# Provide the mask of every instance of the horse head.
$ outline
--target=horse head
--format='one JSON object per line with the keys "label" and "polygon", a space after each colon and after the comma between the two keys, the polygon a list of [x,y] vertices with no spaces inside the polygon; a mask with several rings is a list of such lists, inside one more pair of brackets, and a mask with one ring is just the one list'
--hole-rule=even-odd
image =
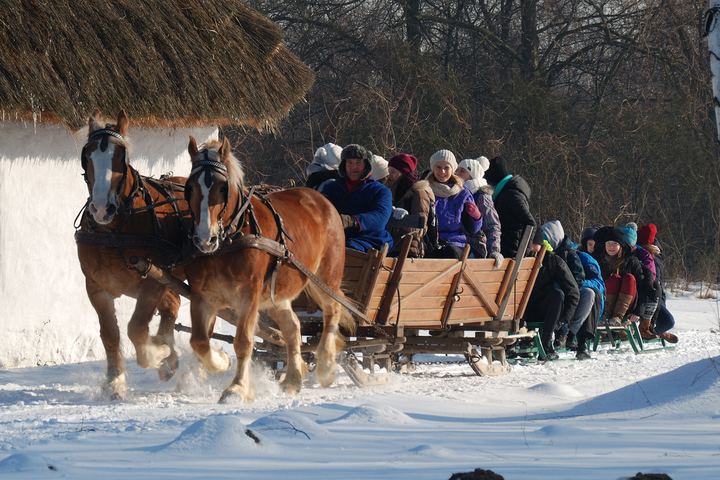
{"label": "horse head", "polygon": [[232,153],[229,141],[225,137],[222,143],[214,140],[203,144],[199,150],[195,140],[191,135],[188,150],[192,163],[192,169],[185,186],[185,197],[192,213],[194,225],[193,242],[200,251],[207,254],[215,252],[219,247],[225,236],[223,225],[227,226],[233,213],[229,205],[237,205],[243,191],[244,174],[238,161]]}
{"label": "horse head", "polygon": [[97,108],[89,118],[88,140],[81,153],[81,161],[90,194],[88,209],[93,218],[98,224],[106,225],[112,221],[118,210],[126,183],[129,166],[128,161],[128,147],[125,137],[129,124],[129,119],[124,110],[119,111],[115,124],[105,124],[100,117],[100,112]]}

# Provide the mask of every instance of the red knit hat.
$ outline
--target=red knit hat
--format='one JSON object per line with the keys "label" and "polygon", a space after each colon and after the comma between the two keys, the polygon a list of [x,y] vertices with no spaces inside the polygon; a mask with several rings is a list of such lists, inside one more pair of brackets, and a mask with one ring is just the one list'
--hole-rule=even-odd
{"label": "red knit hat", "polygon": [[655,240],[655,236],[657,232],[657,228],[654,224],[650,223],[651,224],[640,226],[637,233],[637,244],[642,245],[646,245],[653,244]]}
{"label": "red knit hat", "polygon": [[404,174],[408,174],[415,171],[418,163],[418,159],[414,156],[403,153],[401,153],[392,157],[388,162],[388,167],[392,167]]}

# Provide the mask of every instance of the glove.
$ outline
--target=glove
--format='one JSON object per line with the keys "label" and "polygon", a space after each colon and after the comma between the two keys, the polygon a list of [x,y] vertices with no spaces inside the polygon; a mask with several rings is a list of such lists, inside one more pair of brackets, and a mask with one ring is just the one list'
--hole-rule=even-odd
{"label": "glove", "polygon": [[464,210],[472,219],[478,221],[481,217],[481,213],[475,203],[470,201],[466,201],[464,205]]}
{"label": "glove", "polygon": [[356,218],[353,216],[341,214],[341,218],[342,220],[343,226],[345,229],[350,228],[359,228],[359,226]]}
{"label": "glove", "polygon": [[392,212],[392,217],[399,220],[403,218],[407,215],[408,215],[408,211],[402,208],[399,208],[393,207]]}
{"label": "glove", "polygon": [[491,258],[495,259],[494,269],[495,268],[497,269],[501,267],[504,260],[504,259],[503,255],[499,252],[489,253],[489,258]]}

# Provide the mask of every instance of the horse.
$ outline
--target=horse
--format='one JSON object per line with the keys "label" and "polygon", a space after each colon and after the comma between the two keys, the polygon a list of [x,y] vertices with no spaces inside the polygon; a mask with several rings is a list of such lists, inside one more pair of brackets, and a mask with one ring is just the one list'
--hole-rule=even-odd
{"label": "horse", "polygon": [[249,373],[259,310],[266,310],[279,326],[287,347],[287,370],[279,385],[288,393],[298,393],[308,369],[301,357],[301,336],[300,323],[291,306],[292,301],[304,290],[322,308],[324,325],[321,340],[316,351],[316,373],[321,385],[326,387],[333,383],[337,367],[336,356],[343,343],[339,329],[341,325],[353,332],[354,321],[349,313],[317,284],[308,281],[308,276],[294,263],[287,261],[292,256],[335,293],[337,297],[344,298],[340,290],[345,260],[345,241],[342,221],[335,208],[325,197],[311,189],[298,187],[258,196],[245,187],[242,167],[233,154],[228,140],[206,142],[199,151],[195,138],[190,137],[188,149],[193,167],[186,183],[185,195],[193,217],[193,241],[200,254],[185,270],[191,292],[191,346],[207,371],[213,373],[224,372],[231,366],[227,353],[212,348],[209,342],[216,314],[223,308],[233,310],[236,323],[236,333],[233,344],[237,359],[235,376],[220,398],[221,404],[236,396],[245,402],[252,402],[257,394]]}
{"label": "horse", "polygon": [[[136,305],[128,326],[128,335],[135,348],[138,366],[145,368],[157,368],[161,380],[168,381],[178,370],[178,356],[175,350],[173,331],[180,304],[179,295],[152,279],[143,277],[129,266],[128,259],[134,255],[171,267],[183,257],[183,243],[189,244],[189,211],[183,197],[182,186],[184,179],[176,177],[166,180],[156,180],[141,176],[129,163],[130,142],[127,133],[130,122],[124,110],[119,111],[115,124],[106,124],[97,108],[88,119],[88,138],[81,154],[81,162],[90,197],[83,211],[80,228],[75,234],[81,269],[85,277],[87,295],[98,316],[101,336],[107,358],[106,382],[103,389],[113,399],[125,399],[127,387],[124,361],[120,348],[120,334],[115,314],[114,300],[122,295],[137,298]],[[161,316],[156,336],[149,336],[149,324],[156,309]],[[172,272],[182,278],[182,268]]]}

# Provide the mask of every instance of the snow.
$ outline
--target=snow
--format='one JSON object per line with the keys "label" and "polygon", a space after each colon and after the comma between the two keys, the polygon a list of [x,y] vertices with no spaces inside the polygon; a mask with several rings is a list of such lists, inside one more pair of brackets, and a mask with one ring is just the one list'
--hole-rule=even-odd
{"label": "snow", "polygon": [[675,349],[635,355],[627,345],[616,351],[601,345],[591,360],[579,362],[562,353],[560,362],[516,365],[507,376],[477,377],[460,356],[422,356],[415,372],[393,375],[389,385],[359,388],[339,369],[335,384],[324,389],[309,375],[300,394],[286,395],[264,367],[255,364],[252,374],[258,391],[255,403],[216,404],[233,373],[201,375],[187,345],[188,334],[176,334],[182,352],[180,373],[168,383],[161,383],[154,370],[141,370],[129,359],[129,397],[123,402],[110,402],[99,392],[105,368],[104,361],[0,370],[0,477],[16,479],[77,478],[128,479],[234,478],[359,479],[447,479],[454,473],[488,468],[506,479],[621,479],[642,473],[665,473],[675,479],[720,479],[720,337],[717,300],[698,298],[699,287],[691,285],[688,291],[673,290],[668,305],[677,322],[674,332],[681,338]]}
{"label": "snow", "polygon": [[[476,377],[461,356],[423,355],[414,373],[392,375],[391,384],[359,389],[341,369],[333,386],[323,389],[311,374],[298,395],[285,395],[268,369],[256,364],[252,372],[258,394],[253,404],[217,404],[235,369],[222,374],[202,374],[188,346],[189,334],[175,334],[181,353],[181,369],[172,381],[163,384],[154,370],[139,369],[132,358],[127,358],[129,392],[126,401],[111,402],[101,393],[105,364],[96,315],[89,305],[75,251],[72,222],[87,196],[78,161],[80,144],[63,127],[4,121],[0,124],[0,448],[0,477],[17,480],[54,478],[155,479],[209,478],[382,479],[446,479],[456,472],[490,469],[507,479],[624,478],[642,472],[663,472],[675,479],[720,479],[720,303],[700,296],[709,289],[695,285],[673,286],[668,304],[677,321],[675,332],[681,338],[675,349],[636,355],[626,346],[616,351],[602,345],[592,360],[577,362],[567,353],[558,363],[515,365],[508,376]],[[132,161],[143,173],[187,172],[182,156],[190,132],[198,139],[212,137],[216,132],[137,130],[130,130],[134,145]],[[133,353],[125,331],[134,302],[121,298],[117,314],[127,357]],[[179,320],[189,326],[189,303],[183,300]],[[221,333],[233,333],[225,323],[215,326]]]}

